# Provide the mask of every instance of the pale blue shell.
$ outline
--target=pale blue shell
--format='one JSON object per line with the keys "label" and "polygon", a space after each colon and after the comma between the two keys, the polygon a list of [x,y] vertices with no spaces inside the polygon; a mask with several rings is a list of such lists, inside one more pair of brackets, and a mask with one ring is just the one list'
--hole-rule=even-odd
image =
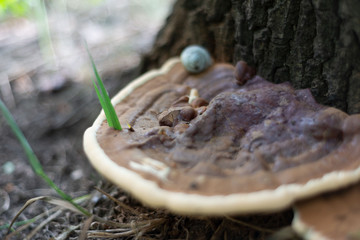
{"label": "pale blue shell", "polygon": [[208,51],[204,48],[200,46],[196,45],[192,45],[187,47],[182,51],[180,58],[182,63],[186,69],[188,71],[192,73],[199,73],[205,70],[212,65],[212,59]]}

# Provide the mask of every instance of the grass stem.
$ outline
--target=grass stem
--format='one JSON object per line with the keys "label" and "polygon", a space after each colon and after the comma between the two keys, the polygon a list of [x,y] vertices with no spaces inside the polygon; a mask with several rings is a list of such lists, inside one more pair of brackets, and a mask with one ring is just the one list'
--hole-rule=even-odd
{"label": "grass stem", "polygon": [[12,115],[0,98],[0,110],[5,118],[6,121],[10,127],[20,143],[24,150],[31,166],[36,174],[42,178],[46,183],[58,193],[60,197],[69,202],[84,214],[88,216],[92,215],[86,210],[79,205],[74,202],[71,197],[64,192],[49,178],[43,170],[42,166],[40,162],[31,147],[29,143],[18,126]]}

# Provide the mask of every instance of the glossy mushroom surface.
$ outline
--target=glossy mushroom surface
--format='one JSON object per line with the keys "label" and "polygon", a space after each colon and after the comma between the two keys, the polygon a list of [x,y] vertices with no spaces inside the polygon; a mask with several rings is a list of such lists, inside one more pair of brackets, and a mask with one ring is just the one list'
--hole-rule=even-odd
{"label": "glossy mushroom surface", "polygon": [[[159,70],[150,72],[135,80],[114,97],[113,104],[122,123],[129,122],[135,131],[118,131],[108,127],[103,112],[86,132],[84,136],[84,148],[89,159],[96,169],[107,178],[132,194],[144,203],[153,207],[163,207],[178,213],[200,215],[218,215],[274,211],[290,206],[294,201],[354,183],[360,179],[360,119],[360,115],[349,116],[340,110],[320,105],[316,103],[309,90],[295,90],[287,83],[273,84],[252,73],[248,74],[235,74],[236,68],[229,64],[215,64],[201,74],[189,74],[177,59],[172,59]],[[190,93],[197,90],[199,96],[189,104]],[[247,76],[247,81],[239,81],[239,75]]]}

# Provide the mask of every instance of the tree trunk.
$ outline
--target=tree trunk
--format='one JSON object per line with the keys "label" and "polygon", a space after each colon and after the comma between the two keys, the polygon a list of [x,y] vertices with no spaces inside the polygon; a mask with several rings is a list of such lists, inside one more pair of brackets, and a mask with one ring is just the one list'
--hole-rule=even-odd
{"label": "tree trunk", "polygon": [[319,102],[339,108],[349,113],[360,113],[360,0],[218,0],[178,0],[165,25],[159,33],[153,48],[144,58],[142,67],[143,71],[159,66],[170,57],[179,55],[183,48],[191,44],[201,44],[209,50],[216,61],[222,61],[234,63],[241,59],[256,67],[258,74],[268,80],[277,83],[288,81],[296,88],[310,88],[313,94]]}

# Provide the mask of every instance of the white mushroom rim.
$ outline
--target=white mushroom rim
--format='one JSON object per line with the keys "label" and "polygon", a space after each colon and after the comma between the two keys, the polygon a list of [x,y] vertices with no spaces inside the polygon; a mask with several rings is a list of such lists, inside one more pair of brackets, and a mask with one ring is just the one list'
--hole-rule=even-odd
{"label": "white mushroom rim", "polygon": [[[360,180],[360,167],[352,171],[337,171],[326,174],[321,178],[311,180],[304,184],[287,184],[271,190],[262,190],[256,192],[209,196],[168,191],[161,188],[154,182],[143,178],[140,174],[123,167],[115,163],[108,157],[100,146],[96,138],[96,134],[101,124],[106,118],[104,112],[102,111],[91,127],[86,130],[83,142],[85,153],[95,169],[109,180],[142,201],[146,205],[156,208],[165,208],[176,213],[190,215],[208,215],[215,216],[278,211],[290,206],[294,201],[312,196],[321,193],[337,189],[356,182]],[[167,73],[172,67],[180,61],[177,57],[167,61],[161,69],[150,71],[133,81],[116,95],[112,100],[113,105],[117,104],[130,94],[138,87],[157,76]],[[166,178],[168,167],[164,164],[158,165],[151,161],[151,166],[142,166],[138,163],[129,163],[132,168],[150,173],[157,169],[161,168],[163,172],[158,175],[159,178]],[[147,160],[142,163],[150,161]]]}
{"label": "white mushroom rim", "polygon": [[299,214],[296,210],[296,207],[295,209],[295,213],[294,218],[292,222],[292,227],[296,233],[304,237],[304,239],[321,240],[329,240],[328,238],[324,236],[319,232],[307,225],[303,222],[300,219]]}

